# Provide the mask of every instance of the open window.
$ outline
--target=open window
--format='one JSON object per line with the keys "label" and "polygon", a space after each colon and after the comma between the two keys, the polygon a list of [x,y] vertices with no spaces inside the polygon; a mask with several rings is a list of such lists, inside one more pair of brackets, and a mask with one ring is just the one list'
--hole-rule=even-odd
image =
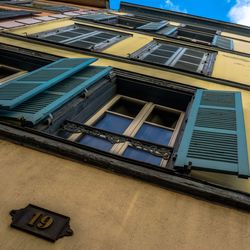
{"label": "open window", "polygon": [[141,49],[131,54],[131,58],[133,59],[147,62],[164,66],[167,66],[183,70],[207,75],[211,74],[212,70],[213,62],[215,54],[211,52],[199,49],[192,47],[187,47],[179,46],[175,44],[171,44],[159,41],[153,41]]}
{"label": "open window", "polygon": [[33,38],[39,39],[41,40],[58,44],[63,44],[75,48],[85,49],[92,50],[102,50],[128,37],[129,35],[122,33],[120,33],[113,31],[103,29],[99,29],[87,26],[76,24],[77,25],[72,25],[61,28],[56,29],[30,35]]}
{"label": "open window", "polygon": [[73,147],[70,152],[85,150],[89,152],[96,152],[100,155],[107,155],[112,158],[161,171],[168,171],[177,172],[186,175],[193,169],[231,174],[246,178],[249,176],[248,157],[241,98],[240,93],[236,92],[202,90],[189,87],[180,86],[157,79],[127,72],[118,72],[109,67],[91,66],[95,59],[72,58],[74,59],[61,59],[0,86],[0,119],[8,124],[17,124],[21,127],[32,129],[27,131],[38,131],[40,136],[49,137],[62,142]]}

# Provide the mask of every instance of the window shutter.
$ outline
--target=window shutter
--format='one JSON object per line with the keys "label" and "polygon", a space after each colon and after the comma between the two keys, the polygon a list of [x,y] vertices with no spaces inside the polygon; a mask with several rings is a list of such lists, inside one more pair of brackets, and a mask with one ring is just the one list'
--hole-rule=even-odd
{"label": "window shutter", "polygon": [[37,70],[33,71],[18,78],[10,81],[4,84],[0,88],[0,106],[5,108],[12,109],[21,103],[35,95],[36,95],[64,79],[72,75],[81,70],[96,60],[95,58],[86,59],[76,58],[71,59],[61,59]]}
{"label": "window shutter", "polygon": [[104,67],[90,66],[85,69],[51,87],[43,92],[35,96],[19,105],[12,110],[6,110],[0,109],[0,116],[5,117],[12,118],[25,121],[34,125],[50,115],[54,111],[70,100],[78,94],[82,93],[86,89],[92,85],[97,81],[109,73],[112,68],[110,67]]}
{"label": "window shutter", "polygon": [[218,47],[230,50],[233,50],[233,40],[231,39],[225,38],[221,36],[217,35],[216,35],[213,40],[213,43],[212,44]]}
{"label": "window shutter", "polygon": [[249,176],[248,157],[247,146],[245,134],[244,119],[243,114],[241,94],[238,92],[214,91],[202,90],[197,90],[197,92],[193,103],[179,148],[177,153],[177,157],[174,166],[181,169],[191,166],[191,169],[195,169],[208,171],[221,172],[231,174],[238,174],[238,176],[246,178]]}
{"label": "window shutter", "polygon": [[16,10],[18,11],[12,10],[0,10],[0,20],[5,19],[16,18],[30,16],[34,15],[34,12],[21,10]]}
{"label": "window shutter", "polygon": [[157,33],[165,35],[170,35],[174,33],[177,29],[177,27],[169,26],[168,26],[164,28],[157,32]]}
{"label": "window shutter", "polygon": [[80,19],[84,19],[96,21],[103,21],[111,19],[117,19],[117,16],[115,15],[105,14],[99,13],[95,13],[97,14],[87,14],[81,15],[76,18]]}
{"label": "window shutter", "polygon": [[152,31],[156,31],[164,27],[166,27],[168,22],[166,21],[162,21],[158,22],[151,22],[136,28],[139,30],[145,30]]}
{"label": "window shutter", "polygon": [[180,69],[181,69],[193,72],[204,73],[203,70],[205,62],[208,56],[208,53],[197,50],[190,49],[188,48],[184,48],[182,52],[170,63],[170,66]]}

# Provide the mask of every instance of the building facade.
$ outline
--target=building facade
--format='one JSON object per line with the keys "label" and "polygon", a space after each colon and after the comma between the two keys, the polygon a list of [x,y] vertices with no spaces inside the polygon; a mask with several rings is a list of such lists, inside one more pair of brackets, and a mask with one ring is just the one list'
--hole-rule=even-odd
{"label": "building facade", "polygon": [[[250,58],[250,27],[164,10],[126,3],[121,3],[120,11],[110,11],[108,1],[89,1],[65,0],[64,2],[54,1],[3,1],[0,12],[0,108],[1,202],[0,249],[248,249],[250,241],[249,213],[250,203],[249,163],[250,147]],[[47,239],[47,234],[57,223],[56,219],[48,214],[48,210],[70,217],[70,226],[74,234],[51,243],[33,235],[16,230],[24,217],[27,222],[21,229]],[[8,212],[26,207],[29,203],[47,210],[41,214],[31,213],[25,217],[23,212]],[[73,234],[70,230],[60,230],[59,236]]]}

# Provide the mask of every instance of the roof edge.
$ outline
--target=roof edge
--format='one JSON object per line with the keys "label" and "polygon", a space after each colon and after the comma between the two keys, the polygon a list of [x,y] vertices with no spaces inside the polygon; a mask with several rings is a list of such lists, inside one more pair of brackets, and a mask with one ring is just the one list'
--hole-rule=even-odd
{"label": "roof edge", "polygon": [[250,27],[248,26],[232,23],[218,20],[189,14],[173,11],[157,8],[130,3],[125,2],[121,2],[120,5],[120,10],[125,12],[134,13],[139,12],[147,14],[149,13],[146,13],[152,11],[152,16],[160,13],[172,16],[180,19],[182,18],[187,20],[188,19],[193,19],[194,21],[197,20],[216,25],[224,26],[228,29],[232,28],[237,29],[238,29],[240,33],[242,30],[246,31],[242,33],[249,32],[250,35]]}

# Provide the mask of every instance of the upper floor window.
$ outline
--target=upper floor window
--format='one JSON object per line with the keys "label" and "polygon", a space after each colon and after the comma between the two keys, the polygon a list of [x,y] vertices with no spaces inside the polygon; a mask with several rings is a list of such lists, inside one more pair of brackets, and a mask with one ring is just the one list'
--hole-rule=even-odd
{"label": "upper floor window", "polygon": [[134,16],[130,16],[122,15],[121,16],[102,13],[95,13],[93,14],[88,14],[82,15],[77,17],[77,19],[84,20],[88,20],[98,22],[105,23],[127,28],[145,31],[147,32],[154,33],[177,38],[207,45],[217,46],[224,49],[233,50],[233,40],[228,38],[223,37],[219,35],[219,31],[215,29],[200,26],[188,25],[182,25],[178,27],[170,24],[167,20],[153,21],[148,21],[144,19],[140,19]]}
{"label": "upper floor window", "polygon": [[73,47],[77,48],[81,48],[93,50],[101,50],[106,48],[128,37],[127,35],[120,33],[102,29],[98,29],[90,27],[76,24],[78,25],[73,25],[57,29],[51,30],[45,32],[37,33],[30,36],[36,38],[43,40],[55,43],[64,44]]}
{"label": "upper floor window", "polygon": [[212,69],[212,61],[214,53],[210,53],[210,52],[189,47],[181,47],[177,45],[173,44],[168,44],[163,42],[153,41],[147,45],[143,48],[135,52],[131,56],[131,58],[148,62],[156,64],[168,66],[180,69],[198,73],[205,74],[207,75],[211,73]]}

